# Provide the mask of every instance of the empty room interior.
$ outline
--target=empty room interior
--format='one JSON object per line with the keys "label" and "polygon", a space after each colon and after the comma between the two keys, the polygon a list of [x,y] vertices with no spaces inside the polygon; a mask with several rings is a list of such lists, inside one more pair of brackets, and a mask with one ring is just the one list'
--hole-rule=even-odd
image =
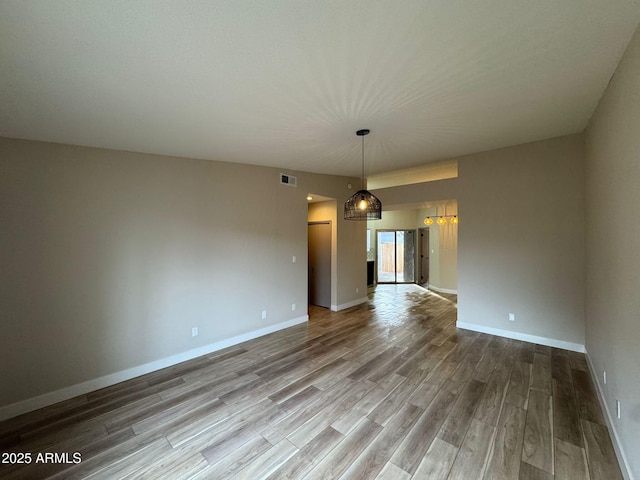
{"label": "empty room interior", "polygon": [[1,0],[0,9],[0,478],[245,479],[640,479],[640,229],[637,220],[640,209],[640,3],[636,0],[492,1],[200,1],[164,2]]}

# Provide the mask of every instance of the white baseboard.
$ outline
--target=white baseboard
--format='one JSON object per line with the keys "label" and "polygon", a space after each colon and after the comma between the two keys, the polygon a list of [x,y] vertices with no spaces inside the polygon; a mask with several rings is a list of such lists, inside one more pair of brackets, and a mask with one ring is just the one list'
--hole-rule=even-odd
{"label": "white baseboard", "polygon": [[308,314],[293,319],[207,345],[165,358],[117,372],[47,393],[5,406],[0,407],[0,421],[4,420],[78,396],[102,388],[109,386],[186,361],[278,331],[287,328],[304,323],[308,321]]}
{"label": "white baseboard", "polygon": [[364,297],[359,299],[339,305],[331,305],[331,310],[336,312],[364,303],[368,301],[368,297]]}
{"label": "white baseboard", "polygon": [[611,432],[612,443],[623,475],[626,480],[633,480],[630,465],[621,444],[613,419],[614,418],[606,402],[599,379],[591,359],[587,351],[585,351],[586,356],[593,381],[596,386],[597,393],[601,408],[605,413],[605,417],[610,434]]}
{"label": "white baseboard", "polygon": [[443,293],[452,294],[456,294],[458,293],[457,289],[453,289],[441,288],[431,284],[429,284],[428,287],[429,290],[432,290],[436,292]]}
{"label": "white baseboard", "polygon": [[508,338],[553,347],[584,353],[585,351],[585,345],[551,338],[537,336],[518,332],[462,322],[458,321],[456,325],[459,328]]}

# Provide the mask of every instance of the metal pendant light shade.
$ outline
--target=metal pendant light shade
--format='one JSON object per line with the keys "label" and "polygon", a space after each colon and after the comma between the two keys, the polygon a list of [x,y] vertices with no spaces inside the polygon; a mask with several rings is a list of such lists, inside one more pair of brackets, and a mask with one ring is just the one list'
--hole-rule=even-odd
{"label": "metal pendant light shade", "polygon": [[364,138],[370,131],[366,129],[355,132],[357,135],[362,137],[362,174],[361,179],[362,185],[362,189],[358,191],[345,202],[344,209],[344,220],[376,220],[381,219],[382,205],[379,199],[369,191],[364,189]]}
{"label": "metal pendant light shade", "polygon": [[367,190],[359,190],[345,202],[344,217],[347,220],[374,220],[381,219],[381,210],[382,206],[380,200]]}

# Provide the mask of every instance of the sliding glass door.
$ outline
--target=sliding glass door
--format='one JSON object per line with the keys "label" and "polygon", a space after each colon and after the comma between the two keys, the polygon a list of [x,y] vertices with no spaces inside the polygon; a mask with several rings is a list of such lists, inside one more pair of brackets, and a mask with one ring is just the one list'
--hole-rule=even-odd
{"label": "sliding glass door", "polygon": [[415,230],[377,230],[377,271],[378,283],[411,283],[415,282]]}

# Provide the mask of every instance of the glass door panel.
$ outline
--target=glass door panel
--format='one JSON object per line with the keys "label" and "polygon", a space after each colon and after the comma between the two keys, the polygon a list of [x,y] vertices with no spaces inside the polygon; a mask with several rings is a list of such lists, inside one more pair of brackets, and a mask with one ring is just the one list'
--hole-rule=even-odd
{"label": "glass door panel", "polygon": [[378,283],[413,283],[415,280],[415,230],[381,230],[377,232],[377,269]]}
{"label": "glass door panel", "polygon": [[395,283],[395,232],[391,231],[377,231],[377,273],[378,283]]}

